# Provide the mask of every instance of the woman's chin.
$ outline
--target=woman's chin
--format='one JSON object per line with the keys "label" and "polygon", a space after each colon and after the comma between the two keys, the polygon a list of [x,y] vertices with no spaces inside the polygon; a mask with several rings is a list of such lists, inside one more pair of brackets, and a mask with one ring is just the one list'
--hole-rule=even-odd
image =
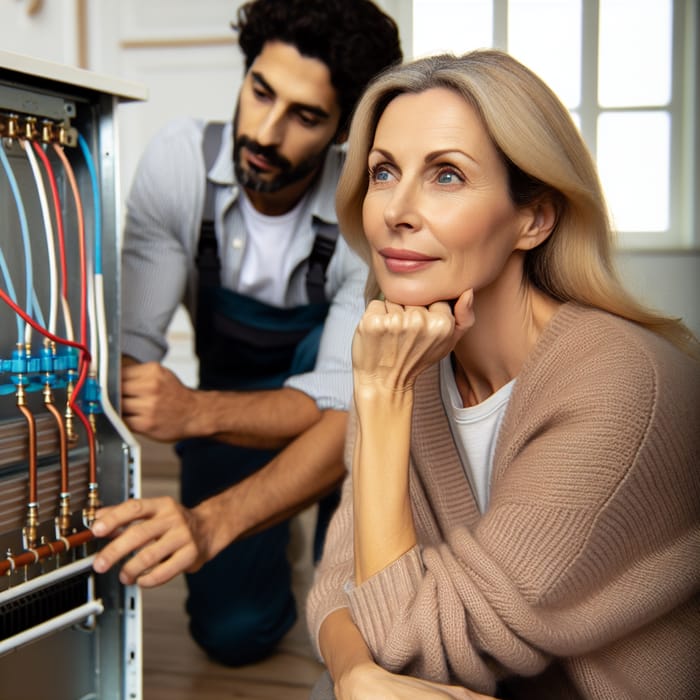
{"label": "woman's chin", "polygon": [[426,307],[436,302],[445,300],[447,297],[438,296],[434,294],[430,295],[426,294],[410,293],[384,293],[384,300],[403,306],[419,306]]}

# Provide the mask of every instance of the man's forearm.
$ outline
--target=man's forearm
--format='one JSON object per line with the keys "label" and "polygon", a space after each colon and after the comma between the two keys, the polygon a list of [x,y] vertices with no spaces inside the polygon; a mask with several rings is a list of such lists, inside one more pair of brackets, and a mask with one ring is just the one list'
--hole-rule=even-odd
{"label": "man's forearm", "polygon": [[122,412],[127,425],[135,432],[160,441],[170,442],[193,437],[209,437],[241,446],[268,449],[281,448],[320,419],[321,413],[313,398],[301,391],[290,388],[243,392],[229,391],[202,391],[186,387],[173,372],[154,361],[141,364],[125,360],[122,366]]}
{"label": "man's forearm", "polygon": [[233,391],[194,391],[194,400],[189,408],[191,425],[188,431],[191,435],[206,436],[225,442],[247,447],[262,448],[278,448],[287,444],[319,420],[322,415],[314,400],[303,392],[288,387],[266,391],[237,392]]}
{"label": "man's forearm", "polygon": [[194,509],[194,514],[208,534],[208,559],[212,557],[232,542],[276,524],[299,512],[328,493],[341,482],[345,474],[342,458],[347,420],[347,412],[326,410],[322,414],[320,420],[294,440],[264,467],[246,479],[202,503]]}

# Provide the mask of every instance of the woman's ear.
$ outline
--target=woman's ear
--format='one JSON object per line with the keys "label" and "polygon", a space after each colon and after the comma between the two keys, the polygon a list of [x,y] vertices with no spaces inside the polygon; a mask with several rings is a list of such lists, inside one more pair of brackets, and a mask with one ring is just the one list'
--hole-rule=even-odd
{"label": "woman's ear", "polygon": [[557,210],[554,204],[550,198],[543,198],[524,209],[524,226],[519,240],[515,249],[526,250],[530,250],[536,247],[548,238],[555,226],[557,221]]}

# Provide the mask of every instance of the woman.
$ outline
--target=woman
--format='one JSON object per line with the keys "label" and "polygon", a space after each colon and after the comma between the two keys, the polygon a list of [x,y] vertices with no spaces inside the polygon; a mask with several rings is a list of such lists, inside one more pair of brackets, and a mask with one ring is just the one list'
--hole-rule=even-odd
{"label": "woman", "polygon": [[360,103],[351,128],[348,159],[337,195],[338,220],[349,242],[371,265],[370,302],[353,340],[355,418],[347,443],[350,472],[308,603],[309,630],[340,698],[473,697],[544,698],[697,698],[700,691],[696,654],[700,645],[698,552],[700,548],[699,411],[700,367],[697,341],[680,322],[646,311],[621,288],[613,271],[610,224],[594,165],[566,109],[534,74],[505,53],[483,50],[460,57],[439,56],[392,69],[373,83]]}

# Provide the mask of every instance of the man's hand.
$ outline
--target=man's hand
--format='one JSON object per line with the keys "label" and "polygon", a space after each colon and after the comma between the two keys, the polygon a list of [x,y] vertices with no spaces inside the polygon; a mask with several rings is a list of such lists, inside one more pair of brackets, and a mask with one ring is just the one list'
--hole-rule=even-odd
{"label": "man's hand", "polygon": [[122,369],[122,410],[125,421],[131,430],[157,440],[167,442],[179,440],[188,437],[200,436],[204,434],[195,424],[198,413],[198,393],[182,384],[176,375],[156,362],[124,365]]}
{"label": "man's hand", "polygon": [[99,538],[114,536],[113,540],[98,553],[93,565],[96,572],[103,573],[129,554],[136,552],[122,567],[119,578],[124,585],[136,583],[143,587],[154,587],[167,582],[182,572],[195,572],[211,557],[208,548],[209,539],[205,520],[201,518],[195,509],[187,509],[168,496],[145,499],[132,499],[118,505],[99,509],[91,528],[93,534]]}
{"label": "man's hand", "polygon": [[285,387],[267,390],[239,391],[208,391],[190,389],[182,384],[175,374],[155,362],[139,364],[128,358],[122,365],[122,410],[125,421],[131,430],[159,441],[170,442],[193,437],[205,437],[240,446],[261,449],[281,449],[320,420],[321,413],[312,397],[296,389]]}

